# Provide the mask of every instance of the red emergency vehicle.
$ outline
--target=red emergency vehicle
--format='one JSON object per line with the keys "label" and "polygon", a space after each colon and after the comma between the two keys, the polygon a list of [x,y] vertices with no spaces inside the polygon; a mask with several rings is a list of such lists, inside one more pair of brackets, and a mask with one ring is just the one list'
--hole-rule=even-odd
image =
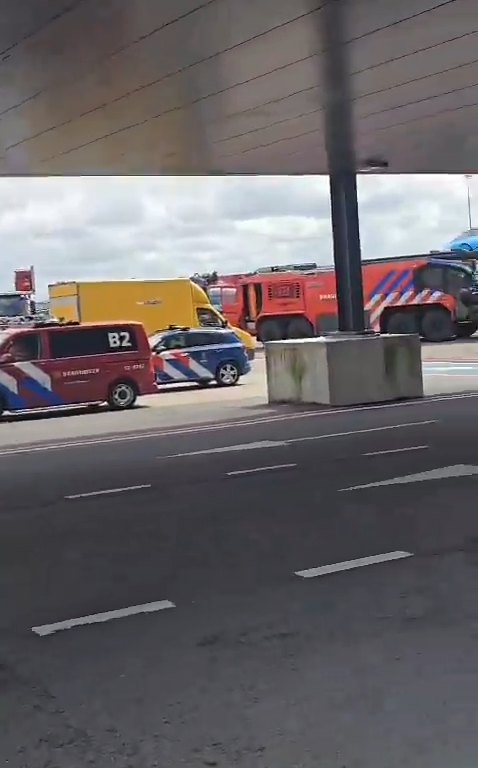
{"label": "red emergency vehicle", "polygon": [[139,322],[123,322],[81,324],[76,323],[34,322],[30,324],[0,326],[0,413],[82,404],[107,402],[114,410],[125,410],[133,407],[138,396],[156,392],[153,363],[149,341],[144,328]]}
{"label": "red emergency vehicle", "polygon": [[[463,303],[462,294],[476,286],[476,268],[474,260],[462,252],[445,252],[430,254],[371,260],[363,263],[363,279],[366,320],[369,326],[380,332],[399,333],[417,333],[427,341],[438,342],[471,336],[478,328],[478,307]],[[255,328],[258,339],[262,341],[308,337],[335,330],[338,326],[335,271],[331,266],[305,271],[292,272],[277,267],[245,277],[241,282],[242,326],[251,332]]]}
{"label": "red emergency vehicle", "polygon": [[250,322],[248,328],[245,323],[243,293],[240,285],[249,277],[268,273],[272,271],[283,272],[307,272],[318,268],[317,263],[303,263],[301,264],[287,264],[276,267],[263,267],[248,273],[240,273],[225,275],[218,275],[217,272],[211,273],[211,278],[207,284],[207,291],[211,304],[223,314],[232,326],[242,328],[255,335],[255,322]]}

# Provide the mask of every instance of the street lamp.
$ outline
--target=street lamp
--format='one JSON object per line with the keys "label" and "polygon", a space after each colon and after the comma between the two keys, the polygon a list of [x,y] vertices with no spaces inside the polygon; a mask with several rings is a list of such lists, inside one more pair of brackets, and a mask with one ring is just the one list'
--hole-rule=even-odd
{"label": "street lamp", "polygon": [[469,229],[471,232],[472,228],[472,217],[471,194],[471,187],[470,182],[473,177],[471,174],[465,174],[465,176],[467,187],[467,199],[468,221]]}

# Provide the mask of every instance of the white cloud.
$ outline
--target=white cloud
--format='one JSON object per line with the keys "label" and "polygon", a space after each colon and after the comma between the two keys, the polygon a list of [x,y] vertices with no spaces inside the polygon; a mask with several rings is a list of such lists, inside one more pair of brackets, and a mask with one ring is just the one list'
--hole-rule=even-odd
{"label": "white cloud", "polygon": [[[0,232],[2,255],[1,291],[12,289],[14,268],[35,265],[40,293],[44,296],[48,282],[79,278],[138,277],[165,277],[215,269],[223,273],[241,271],[269,264],[299,261],[332,262],[332,251],[328,183],[326,179],[313,177],[106,178],[0,179]],[[424,252],[442,247],[453,237],[467,228],[466,184],[462,177],[380,177],[361,177],[359,187],[363,258]],[[478,215],[478,187],[476,196]]]}

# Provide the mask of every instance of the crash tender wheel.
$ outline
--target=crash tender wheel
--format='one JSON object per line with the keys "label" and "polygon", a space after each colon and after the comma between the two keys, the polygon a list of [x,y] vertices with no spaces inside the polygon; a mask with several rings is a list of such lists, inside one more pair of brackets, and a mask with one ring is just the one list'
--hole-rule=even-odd
{"label": "crash tender wheel", "polygon": [[114,410],[126,410],[133,407],[137,398],[137,393],[135,387],[130,382],[122,381],[112,385],[109,392],[107,402],[110,408]]}
{"label": "crash tender wheel", "polygon": [[219,387],[228,387],[236,385],[238,383],[240,376],[240,371],[238,366],[235,362],[229,361],[220,364],[216,372],[216,381]]}

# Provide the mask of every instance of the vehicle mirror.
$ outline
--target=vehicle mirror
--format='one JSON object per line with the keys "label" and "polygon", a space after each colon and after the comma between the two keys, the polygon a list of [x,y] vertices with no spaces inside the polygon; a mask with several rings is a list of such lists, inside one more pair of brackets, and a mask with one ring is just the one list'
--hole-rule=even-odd
{"label": "vehicle mirror", "polygon": [[6,353],[0,356],[0,363],[4,364],[13,363],[14,359],[13,357],[10,353]]}
{"label": "vehicle mirror", "polygon": [[223,319],[221,324],[223,328],[227,328],[228,326],[229,325],[227,320],[225,319]]}

